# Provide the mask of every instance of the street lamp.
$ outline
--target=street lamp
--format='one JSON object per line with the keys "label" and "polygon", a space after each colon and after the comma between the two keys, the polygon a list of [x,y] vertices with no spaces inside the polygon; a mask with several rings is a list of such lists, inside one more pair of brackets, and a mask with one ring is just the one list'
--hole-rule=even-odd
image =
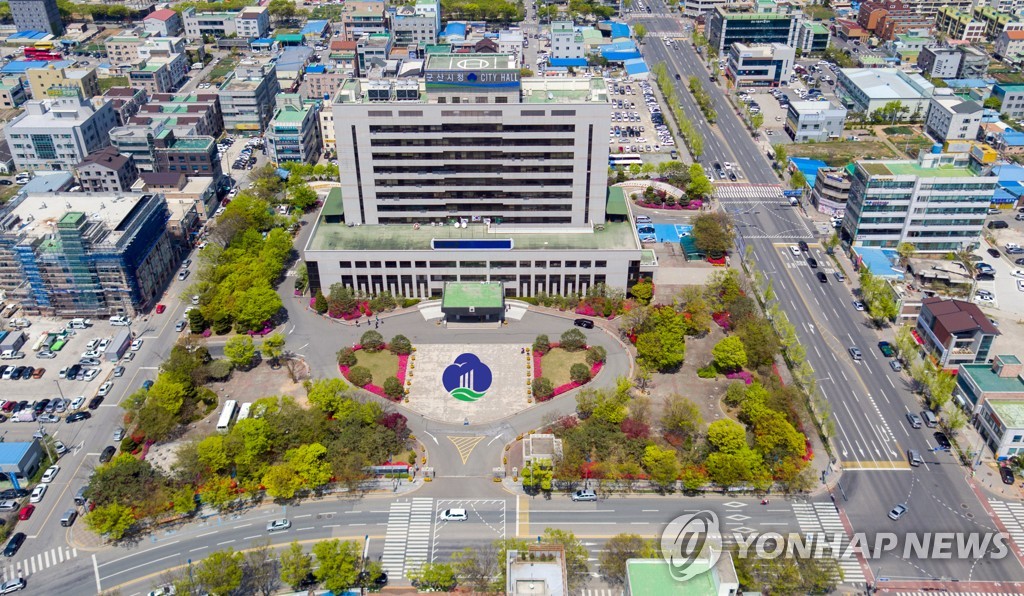
{"label": "street lamp", "polygon": [[66,399],[63,393],[59,383],[58,379],[54,379],[54,383],[56,384],[58,391],[62,400]]}

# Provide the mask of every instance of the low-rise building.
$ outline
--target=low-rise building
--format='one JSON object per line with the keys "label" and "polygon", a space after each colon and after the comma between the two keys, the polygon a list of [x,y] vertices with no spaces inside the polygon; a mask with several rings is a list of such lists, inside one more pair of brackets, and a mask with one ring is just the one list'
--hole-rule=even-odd
{"label": "low-rise building", "polygon": [[1024,367],[1018,357],[1013,355],[997,355],[989,362],[959,364],[957,371],[957,382],[953,392],[953,401],[970,416],[977,414],[982,410],[982,405],[991,399],[1015,400],[1024,403]]}
{"label": "low-rise building", "polygon": [[785,132],[797,143],[812,141],[821,142],[841,137],[847,114],[846,108],[834,105],[828,101],[797,101],[789,104],[787,111],[784,127]]}
{"label": "low-rise building", "polygon": [[852,68],[839,70],[835,91],[847,109],[869,115],[893,101],[899,101],[906,110],[905,116],[910,118],[914,114],[923,115],[934,92],[934,85],[918,74],[908,74],[895,68]]}
{"label": "low-rise building", "polygon": [[20,170],[71,170],[88,155],[108,145],[110,130],[116,126],[116,115],[108,103],[98,107],[76,95],[75,97],[63,97],[25,102],[23,112],[9,122],[6,129],[14,160]]}
{"label": "low-rise building", "polygon": [[340,19],[342,24],[342,36],[349,41],[355,41],[367,34],[384,33],[388,31],[388,21],[385,1],[350,1],[344,3]]}
{"label": "low-rise building", "polygon": [[1012,64],[1016,64],[1024,60],[1024,30],[1008,30],[1001,33],[995,44],[994,52],[994,56],[1005,62]]}
{"label": "low-rise building", "polygon": [[0,81],[0,104],[3,108],[12,109],[21,105],[28,100],[28,96],[26,92],[26,88],[21,78],[16,76],[5,76]]}
{"label": "low-rise building", "polygon": [[211,177],[190,176],[183,172],[143,172],[133,186],[133,192],[158,193],[164,196],[167,200],[172,213],[172,219],[175,212],[184,217],[189,210],[186,206],[181,208],[182,203],[193,204],[201,224],[211,219],[219,205],[217,193],[217,182]]}
{"label": "low-rise building", "polygon": [[139,172],[132,156],[120,154],[116,148],[109,146],[87,156],[83,161],[76,166],[79,183],[83,190],[87,192],[101,192],[112,193],[129,191],[139,176]]}
{"label": "low-rise building", "polygon": [[440,25],[441,8],[438,0],[416,0],[415,5],[401,5],[393,8],[389,16],[390,28],[395,37],[395,45],[404,47],[413,44],[419,44],[423,46],[436,43]]}
{"label": "low-rise building", "polygon": [[151,96],[149,101],[138,110],[137,114],[127,122],[131,124],[152,124],[159,121],[175,132],[177,137],[194,136],[209,136],[218,137],[224,131],[224,125],[219,96],[216,92],[199,90],[188,93],[158,93]]}
{"label": "low-rise building", "polygon": [[977,79],[986,77],[991,59],[988,53],[972,46],[963,45],[959,48],[962,55],[958,70],[957,69],[956,79]]}
{"label": "low-rise building", "polygon": [[935,140],[941,142],[952,140],[972,140],[977,138],[984,109],[979,103],[969,100],[965,101],[954,95],[949,94],[932,97],[925,120],[925,131]]}
{"label": "low-rise building", "polygon": [[279,94],[276,98],[277,108],[265,134],[268,155],[271,161],[278,164],[291,161],[315,163],[319,160],[321,149],[319,112],[322,100],[304,100],[297,94]]}
{"label": "low-rise building", "polygon": [[528,545],[527,551],[511,550],[507,551],[505,564],[506,568],[506,586],[504,592],[508,596],[553,595],[569,594],[569,587],[564,549],[562,545],[538,545]]}
{"label": "low-rise building", "polygon": [[641,559],[637,558],[626,560],[625,596],[644,596],[654,594],[661,596],[688,596],[692,595],[709,596],[732,596],[740,593],[739,582],[730,551],[726,550],[716,560],[698,558],[690,563],[687,572],[700,571],[688,579],[681,581],[674,577],[669,562],[662,558]]}
{"label": "low-rise building", "polygon": [[330,101],[343,81],[354,76],[354,71],[342,70],[321,64],[314,64],[306,67],[299,93],[306,99],[318,99]]}
{"label": "low-rise building", "polygon": [[183,54],[177,54],[169,60],[165,58],[152,58],[146,61],[138,67],[129,70],[129,83],[131,87],[144,90],[148,94],[167,93],[175,90],[180,83],[180,79],[176,80],[176,71],[180,72],[180,68],[175,68],[174,62],[181,64],[187,61]]}
{"label": "low-rise building", "polygon": [[921,311],[916,322],[916,334],[921,338],[923,350],[931,356],[938,366],[944,368],[955,367],[961,364],[982,364],[987,361],[995,338],[1001,334],[976,304],[960,300],[932,297],[923,299]]}
{"label": "low-rise building", "polygon": [[26,70],[26,76],[34,99],[44,99],[55,96],[68,96],[67,90],[73,88],[78,90],[80,96],[87,99],[101,95],[96,68],[72,69],[48,64],[40,68],[31,68]]}
{"label": "low-rise building", "polygon": [[393,38],[389,32],[362,35],[356,42],[356,57],[359,73],[364,74],[375,68],[383,68],[391,55]]}
{"label": "low-rise building", "polygon": [[1024,400],[1018,399],[990,399],[983,402],[974,425],[986,442],[987,446],[998,461],[1004,461],[1024,451]]}
{"label": "low-rise building", "polygon": [[168,208],[162,196],[148,194],[66,193],[26,194],[17,197],[0,208],[0,288],[21,304],[24,312],[63,317],[103,317],[122,314],[130,315],[153,306],[178,268],[178,259],[167,234]]}
{"label": "low-rise building", "polygon": [[117,120],[117,126],[124,126],[140,109],[147,102],[147,95],[144,90],[127,87],[112,87],[101,97],[93,98],[94,106],[109,103],[116,114]]}
{"label": "low-rise building", "polygon": [[269,9],[265,6],[247,6],[236,12],[197,12],[194,7],[185,8],[181,13],[186,36],[192,39],[199,39],[206,35],[218,38],[233,36],[249,40],[265,37],[270,29]]}
{"label": "low-rise building", "polygon": [[992,96],[1000,100],[1001,102],[999,110],[1000,114],[1005,115],[1017,120],[1024,119],[1024,84],[1009,84],[999,83],[993,89]]}
{"label": "low-rise building", "polygon": [[777,87],[788,82],[795,62],[795,48],[778,43],[749,45],[744,43],[733,43],[729,50],[725,74],[737,87],[760,86]]}
{"label": "low-rise building", "polygon": [[931,45],[922,49],[917,58],[917,65],[927,77],[940,79],[955,78],[959,68],[962,55],[960,51],[955,47]]}
{"label": "low-rise building", "polygon": [[170,9],[161,9],[155,11],[144,17],[143,24],[145,31],[157,36],[167,37],[180,35],[184,30],[183,20],[178,12]]}
{"label": "low-rise building", "polygon": [[811,191],[811,203],[818,211],[829,215],[836,219],[843,219],[850,192],[851,182],[850,174],[846,168],[822,168],[817,171]]}
{"label": "low-rise building", "polygon": [[797,30],[797,36],[795,48],[800,49],[802,56],[814,55],[822,53],[827,49],[831,38],[831,34],[830,29],[820,22],[810,21],[803,21],[799,23]]}
{"label": "low-rise building", "polygon": [[149,38],[157,36],[146,31],[138,31],[119,34],[107,37],[104,42],[107,58],[112,67],[133,66],[140,62],[138,50]]}
{"label": "low-rise building", "polygon": [[276,74],[274,62],[264,61],[244,60],[218,89],[225,129],[230,134],[249,136],[261,134],[266,128],[273,114],[274,106],[274,97],[281,92]]}
{"label": "low-rise building", "polygon": [[585,57],[584,42],[582,33],[575,28],[572,21],[556,21],[551,23],[550,31],[551,33],[551,57],[557,59],[577,59]]}
{"label": "low-rise building", "polygon": [[333,110],[329,109],[321,109],[319,115],[320,132],[323,151],[329,156],[333,156],[336,150],[335,131],[335,127]]}
{"label": "low-rise building", "polygon": [[218,155],[215,138],[207,136],[198,136],[177,138],[172,131],[165,130],[153,137],[154,171],[176,173],[184,172],[190,176],[210,177],[215,181],[219,181],[222,174],[221,164]]}

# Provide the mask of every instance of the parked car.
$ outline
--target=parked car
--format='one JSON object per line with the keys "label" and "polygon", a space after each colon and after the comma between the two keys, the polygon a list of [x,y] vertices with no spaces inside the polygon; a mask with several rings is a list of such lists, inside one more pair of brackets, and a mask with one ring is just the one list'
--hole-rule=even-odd
{"label": "parked car", "polygon": [[1013,485],[1015,480],[1014,473],[1010,467],[1006,466],[1000,466],[1000,475],[1003,483],[1007,485]]}
{"label": "parked car", "polygon": [[592,320],[583,318],[578,318],[573,321],[575,326],[584,328],[589,329],[594,329],[594,323]]}
{"label": "parked car", "polygon": [[18,516],[19,520],[24,521],[30,519],[36,507],[32,504],[29,504],[22,507],[19,512]]}
{"label": "parked car", "polygon": [[597,501],[597,496],[595,491],[591,490],[577,490],[572,494],[571,499],[574,501]]}
{"label": "parked car", "polygon": [[895,350],[889,342],[885,341],[878,342],[878,347],[883,355],[888,358],[892,358],[895,354]]}
{"label": "parked car", "polygon": [[47,484],[40,484],[35,487],[30,495],[30,503],[39,503],[42,499],[46,492],[47,488]]}
{"label": "parked car", "polygon": [[87,406],[89,410],[96,410],[102,403],[105,397],[98,395],[89,401],[88,406]]}
{"label": "parked car", "polygon": [[116,452],[116,448],[113,446],[107,446],[100,455],[99,458],[100,463],[106,463],[110,461],[113,457]]}
{"label": "parked car", "polygon": [[46,470],[41,478],[41,483],[48,483],[52,481],[60,470],[60,465],[52,465]]}

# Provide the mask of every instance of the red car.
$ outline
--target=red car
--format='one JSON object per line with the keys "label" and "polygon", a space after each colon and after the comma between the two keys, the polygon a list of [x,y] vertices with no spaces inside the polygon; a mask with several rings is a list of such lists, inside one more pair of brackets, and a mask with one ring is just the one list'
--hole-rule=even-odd
{"label": "red car", "polygon": [[165,311],[166,307],[164,304],[157,304],[156,309],[155,309],[157,314],[161,314]]}
{"label": "red car", "polygon": [[31,516],[36,508],[35,505],[30,504],[23,507],[19,512],[19,520],[28,520]]}

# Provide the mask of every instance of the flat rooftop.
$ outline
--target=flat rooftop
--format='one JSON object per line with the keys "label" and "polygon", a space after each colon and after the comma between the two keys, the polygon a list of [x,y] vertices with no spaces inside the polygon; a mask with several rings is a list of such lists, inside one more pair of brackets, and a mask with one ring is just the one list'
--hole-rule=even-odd
{"label": "flat rooftop", "polygon": [[469,71],[492,70],[519,70],[514,56],[509,54],[428,54],[425,69],[428,70]]}
{"label": "flat rooftop", "polygon": [[998,416],[1007,429],[1017,429],[1024,428],[1024,402],[1017,400],[988,399],[987,402],[991,408]]}
{"label": "flat rooftop", "polygon": [[502,308],[504,304],[503,283],[499,282],[446,282],[444,289],[441,308],[466,308],[470,307],[489,308]]}
{"label": "flat rooftop", "polygon": [[988,364],[963,364],[961,367],[981,390],[986,393],[1024,393],[1024,381],[1020,376],[1004,377],[998,376],[992,369],[992,365]]}
{"label": "flat rooftop", "polygon": [[977,176],[968,168],[949,165],[941,165],[934,167],[922,167],[919,163],[911,161],[888,162],[878,161],[868,161],[859,163],[869,174],[881,176],[915,176],[927,178],[969,178]]}
{"label": "flat rooftop", "polygon": [[519,250],[640,250],[632,225],[626,222],[605,223],[603,230],[590,232],[566,233],[566,229],[553,225],[549,231],[532,226],[498,225],[491,228],[492,234],[484,224],[472,224],[466,228],[457,228],[451,225],[439,226],[420,225],[418,229],[412,225],[366,225],[349,227],[343,223],[327,223],[319,221],[306,247],[310,251],[346,250],[367,251],[389,251],[432,250],[431,241],[435,239],[512,239],[513,251],[492,251],[495,257]]}
{"label": "flat rooftop", "polygon": [[850,69],[841,69],[842,75],[846,77],[871,99],[915,99],[923,97],[922,93],[908,82],[908,78],[922,88],[928,90],[935,89],[933,85],[918,74],[906,75],[907,79],[901,77],[897,70],[892,68],[866,68],[862,69],[852,68]]}
{"label": "flat rooftop", "polygon": [[[649,559],[627,561],[627,572],[629,588],[632,594],[647,594],[663,596],[705,596],[719,593],[712,573],[707,572],[699,573],[685,582],[681,582],[673,578],[668,568],[668,563],[660,559]],[[705,561],[698,560],[693,563],[693,567],[710,568]]]}
{"label": "flat rooftop", "polygon": [[[368,103],[384,106],[391,105],[402,105],[410,103],[436,103],[436,98],[426,91],[426,84],[423,79],[345,79],[341,83],[339,92],[335,94],[334,103],[342,105]],[[521,104],[559,104],[608,103],[609,99],[607,84],[602,77],[575,77],[535,78],[520,79],[519,84]],[[397,83],[394,88],[403,90],[415,83],[418,94],[418,100],[397,100],[393,102],[385,102],[369,101],[368,94],[371,87],[375,88],[379,85],[386,87],[393,82]],[[502,104],[487,103],[487,109],[499,109],[505,106],[518,105],[514,103]],[[462,92],[468,94],[474,93],[472,87],[462,88]],[[514,88],[510,87],[505,90],[511,92]]]}
{"label": "flat rooftop", "polygon": [[19,203],[12,208],[10,213],[18,218],[21,222],[17,229],[32,238],[41,238],[56,232],[58,223],[70,213],[84,213],[90,221],[101,221],[112,234],[106,241],[111,243],[116,242],[122,233],[119,229],[122,223],[132,212],[145,195],[141,193],[76,193],[30,193]]}

